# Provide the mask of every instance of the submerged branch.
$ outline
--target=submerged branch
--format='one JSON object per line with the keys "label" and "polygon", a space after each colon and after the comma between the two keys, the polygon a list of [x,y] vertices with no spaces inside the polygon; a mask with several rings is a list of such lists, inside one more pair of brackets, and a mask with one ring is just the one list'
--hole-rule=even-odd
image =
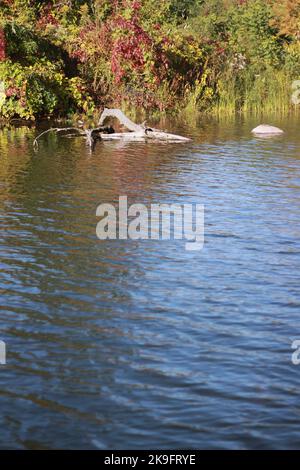
{"label": "submerged branch", "polygon": [[33,146],[36,150],[38,147],[38,140],[44,135],[50,132],[54,132],[57,133],[74,131],[78,132],[76,134],[72,133],[65,136],[66,137],[73,137],[77,136],[81,137],[85,137],[87,142],[89,146],[93,149],[97,141],[102,139],[101,137],[101,133],[106,134],[111,134],[115,132],[111,126],[107,127],[99,127],[90,129],[86,129],[74,127],[60,128],[51,128],[44,131],[36,137],[33,143]]}
{"label": "submerged branch", "polygon": [[38,135],[35,139],[33,143],[33,147],[37,149],[38,147],[38,139],[44,135],[50,132],[54,132],[58,133],[64,131],[68,132],[69,131],[73,131],[75,130],[79,133],[76,135],[80,135],[84,136],[85,134],[86,133],[82,133],[82,130],[78,128],[74,127],[69,127],[67,128],[51,128],[44,131]]}

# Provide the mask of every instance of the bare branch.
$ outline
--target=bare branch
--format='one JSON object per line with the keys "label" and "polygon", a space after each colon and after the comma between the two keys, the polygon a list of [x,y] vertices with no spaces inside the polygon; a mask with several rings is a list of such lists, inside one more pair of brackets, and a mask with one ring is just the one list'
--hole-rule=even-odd
{"label": "bare branch", "polygon": [[44,135],[52,131],[53,132],[60,133],[58,132],[76,130],[79,134],[80,135],[85,135],[85,133],[82,133],[82,130],[74,127],[69,127],[67,128],[51,128],[44,131],[36,137],[33,143],[34,148],[38,148],[38,139]]}

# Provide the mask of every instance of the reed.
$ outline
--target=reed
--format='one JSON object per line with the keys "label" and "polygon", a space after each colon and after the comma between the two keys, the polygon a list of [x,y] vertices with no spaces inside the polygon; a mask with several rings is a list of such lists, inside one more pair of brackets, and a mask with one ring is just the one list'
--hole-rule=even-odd
{"label": "reed", "polygon": [[243,114],[243,113],[262,114],[262,113],[284,115],[300,112],[300,105],[297,106],[292,103],[292,88],[293,78],[283,70],[276,70],[272,69],[258,75],[253,75],[253,73],[247,72],[235,77],[228,74],[221,78],[218,83],[218,97],[215,103],[211,106],[210,112],[218,115],[222,114],[231,115],[238,113]]}

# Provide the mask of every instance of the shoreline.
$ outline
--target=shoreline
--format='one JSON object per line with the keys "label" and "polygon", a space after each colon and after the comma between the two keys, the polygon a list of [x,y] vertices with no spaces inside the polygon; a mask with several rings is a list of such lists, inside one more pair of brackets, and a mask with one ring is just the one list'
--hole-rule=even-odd
{"label": "shoreline", "polygon": [[[126,112],[130,116],[134,117],[138,116],[137,120],[141,120],[145,118],[150,121],[157,122],[167,119],[171,119],[176,121],[180,121],[184,119],[188,122],[194,122],[200,118],[221,120],[230,118],[231,119],[255,117],[282,118],[300,116],[300,105],[282,111],[278,110],[271,111],[269,110],[262,110],[259,112],[251,110],[242,111],[220,110],[217,109],[201,111],[196,109],[183,109],[180,111],[148,112],[135,109],[126,108]],[[46,123],[67,124],[74,124],[80,120],[87,124],[96,121],[102,112],[98,110],[93,119],[89,116],[74,113],[74,117],[62,116],[45,116],[34,119],[18,118],[5,118],[0,116],[0,128],[7,126],[21,127],[19,126],[35,127]]]}

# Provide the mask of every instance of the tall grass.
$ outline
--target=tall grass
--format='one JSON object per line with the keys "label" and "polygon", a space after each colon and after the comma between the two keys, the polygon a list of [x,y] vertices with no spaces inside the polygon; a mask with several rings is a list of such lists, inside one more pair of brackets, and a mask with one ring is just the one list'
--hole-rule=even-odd
{"label": "tall grass", "polygon": [[291,102],[293,78],[283,70],[276,70],[266,70],[257,76],[247,71],[235,76],[228,72],[219,79],[217,93],[218,97],[212,107],[211,112],[218,115],[223,114],[227,115],[239,113],[265,114],[275,114],[286,115],[290,113],[300,113],[300,105],[296,106]]}

